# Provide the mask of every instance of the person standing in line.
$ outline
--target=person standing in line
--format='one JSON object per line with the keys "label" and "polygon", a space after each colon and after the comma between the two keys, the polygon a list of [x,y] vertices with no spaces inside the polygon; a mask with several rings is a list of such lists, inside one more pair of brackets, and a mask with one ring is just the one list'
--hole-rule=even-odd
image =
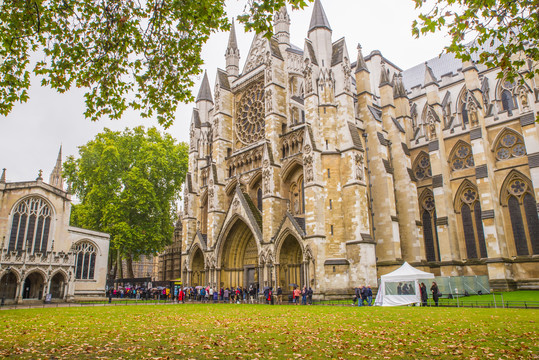
{"label": "person standing in line", "polygon": [[433,282],[431,288],[430,288],[434,302],[436,307],[438,306],[439,294],[439,290],[437,285],[436,282]]}
{"label": "person standing in line", "polygon": [[373,295],[372,290],[370,286],[371,285],[368,285],[366,291],[367,300],[368,306],[372,306],[372,299]]}
{"label": "person standing in line", "polygon": [[282,305],[282,290],[280,286],[277,289],[277,303],[278,305]]}
{"label": "person standing in line", "polygon": [[302,305],[306,305],[307,303],[307,288],[305,285],[304,288],[303,288],[301,293],[302,297]]}
{"label": "person standing in line", "polygon": [[361,289],[361,298],[362,306],[364,306],[366,301],[367,301],[367,288],[366,286],[362,286]]}
{"label": "person standing in line", "polygon": [[360,294],[360,289],[361,288],[357,287],[354,289],[355,293],[355,298],[353,300],[352,306],[356,301],[358,302],[357,306],[360,306],[359,302]]}
{"label": "person standing in line", "polygon": [[295,305],[299,305],[299,301],[300,293],[301,292],[298,287],[295,287],[293,291],[293,301]]}
{"label": "person standing in line", "polygon": [[428,297],[427,288],[426,290],[426,285],[422,282],[420,286],[420,292],[422,304],[422,306],[427,306]]}
{"label": "person standing in line", "polygon": [[309,287],[307,292],[308,300],[308,304],[311,305],[312,305],[312,303],[313,291],[311,287]]}

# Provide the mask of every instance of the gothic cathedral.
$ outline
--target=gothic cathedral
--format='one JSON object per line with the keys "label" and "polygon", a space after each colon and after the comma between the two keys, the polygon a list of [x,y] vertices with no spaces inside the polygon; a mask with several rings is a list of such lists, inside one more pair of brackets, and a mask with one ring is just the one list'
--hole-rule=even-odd
{"label": "gothic cathedral", "polygon": [[239,67],[240,55],[233,26],[226,51],[226,70],[218,69],[213,94],[205,74],[191,119],[189,165],[184,196],[181,273],[184,284],[220,287],[281,286],[286,293],[292,284],[311,286],[318,297],[336,297],[349,293],[353,287],[366,284],[376,287],[378,278],[406,262],[440,276],[487,275],[493,289],[539,288],[539,125],[534,120],[539,107],[539,76],[520,84],[496,78],[500,71],[470,62],[463,62],[447,54],[404,71],[376,50],[364,57],[359,45],[353,63],[344,38],[333,42],[332,31],[320,1],[316,0],[303,50],[290,43],[290,19],[285,7],[275,15],[275,35],[270,39],[255,35],[242,72]]}

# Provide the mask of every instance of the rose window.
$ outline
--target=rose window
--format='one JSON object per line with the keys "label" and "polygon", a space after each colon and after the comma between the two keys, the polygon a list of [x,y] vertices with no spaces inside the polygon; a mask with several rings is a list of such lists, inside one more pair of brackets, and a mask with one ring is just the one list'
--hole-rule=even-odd
{"label": "rose window", "polygon": [[504,160],[515,157],[521,157],[526,155],[526,149],[522,137],[514,133],[510,132],[503,135],[497,144],[495,153],[498,160]]}
{"label": "rose window", "polygon": [[473,156],[470,145],[463,143],[459,144],[461,145],[457,145],[457,148],[453,155],[452,154],[451,162],[453,170],[460,170],[473,167],[475,166]]}
{"label": "rose window", "polygon": [[247,145],[262,139],[264,136],[264,127],[265,109],[263,83],[259,82],[246,89],[238,105],[238,116],[236,124],[236,132],[239,140]]}
{"label": "rose window", "polygon": [[515,180],[510,186],[509,188],[511,193],[514,195],[520,195],[524,193],[526,189],[526,184],[523,182],[519,180]]}
{"label": "rose window", "polygon": [[462,197],[463,201],[469,204],[473,202],[476,198],[477,197],[477,193],[471,189],[467,189],[462,195]]}
{"label": "rose window", "polygon": [[423,154],[421,158],[417,161],[416,166],[414,173],[417,179],[420,180],[427,178],[432,176],[432,174],[429,157],[427,155]]}

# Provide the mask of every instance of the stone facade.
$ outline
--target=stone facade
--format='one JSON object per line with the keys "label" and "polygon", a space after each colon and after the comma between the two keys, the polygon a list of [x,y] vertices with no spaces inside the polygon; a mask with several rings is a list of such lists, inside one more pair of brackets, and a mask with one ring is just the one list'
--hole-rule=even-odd
{"label": "stone facade", "polygon": [[54,301],[66,301],[104,296],[105,292],[109,246],[109,235],[75,227],[69,225],[71,206],[71,195],[63,189],[63,180],[61,174],[61,149],[56,165],[50,177],[49,184],[45,183],[40,174],[35,181],[21,182],[6,182],[4,168],[0,181],[0,234],[1,238],[0,261],[0,297],[7,303],[44,300],[49,293]]}
{"label": "stone facade", "polygon": [[255,36],[242,73],[238,72],[240,55],[233,27],[226,53],[226,71],[218,68],[213,97],[206,74],[194,108],[190,130],[189,170],[184,195],[181,274],[185,284],[221,287],[259,285],[259,289],[270,286],[291,290],[290,284],[311,286],[319,297],[337,297],[360,285],[377,286],[377,278],[406,262],[437,275],[488,275],[493,288],[539,287],[539,226],[537,202],[539,195],[539,131],[534,119],[538,109],[539,77],[520,85],[497,79],[499,70],[461,62],[448,54],[404,71],[376,51],[364,57],[359,45],[353,64],[344,39],[332,41],[332,31],[321,3],[317,0],[303,49],[290,44],[289,17],[284,8],[275,15],[275,36],[271,39]]}
{"label": "stone facade", "polygon": [[182,225],[181,220],[178,220],[176,224],[171,245],[167,246],[163,252],[158,255],[158,275],[157,280],[162,281],[170,281],[178,279],[181,277],[181,266],[182,232]]}

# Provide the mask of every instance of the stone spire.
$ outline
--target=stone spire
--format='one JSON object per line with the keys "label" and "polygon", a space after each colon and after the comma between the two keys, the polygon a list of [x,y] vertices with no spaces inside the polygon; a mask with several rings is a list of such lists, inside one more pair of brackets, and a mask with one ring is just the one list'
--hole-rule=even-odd
{"label": "stone spire", "polygon": [[6,181],[6,168],[3,168],[3,169],[0,179],[0,183],[5,183]]}
{"label": "stone spire", "polygon": [[315,0],[312,16],[309,28],[309,33],[314,30],[318,28],[325,28],[329,30],[330,31],[332,31],[328,20],[324,10],[321,4],[320,0]]}
{"label": "stone spire", "polygon": [[425,72],[424,87],[426,87],[429,85],[433,84],[438,85],[437,82],[437,80],[434,74],[432,69],[429,67],[427,62],[425,62]]}
{"label": "stone spire", "polygon": [[275,13],[274,18],[274,31],[275,35],[278,40],[279,44],[283,44],[290,45],[290,17],[287,11],[286,6],[283,6],[279,11]]}
{"label": "stone spire", "polygon": [[211,93],[211,91],[207,74],[207,72],[205,71],[203,80],[198,94],[196,100],[197,104],[200,101],[208,101],[212,103],[213,103],[213,99]]}
{"label": "stone spire", "polygon": [[393,86],[394,92],[394,98],[406,97],[407,93],[403,83],[402,77],[402,73],[399,74],[394,76],[394,88]]}
{"label": "stone spire", "polygon": [[356,68],[355,73],[362,71],[370,72],[369,71],[366,64],[366,63],[362,54],[362,48],[360,44],[358,43],[357,49],[358,51],[358,55],[356,64]]}
{"label": "stone spire", "polygon": [[239,67],[240,53],[238,48],[236,35],[235,28],[235,24],[234,19],[232,19],[228,45],[227,49],[225,53],[226,63],[226,70],[229,76],[238,77],[239,75]]}
{"label": "stone spire", "polygon": [[49,182],[49,184],[55,187],[63,190],[62,164],[62,146],[60,146],[60,147],[56,163],[50,175]]}

